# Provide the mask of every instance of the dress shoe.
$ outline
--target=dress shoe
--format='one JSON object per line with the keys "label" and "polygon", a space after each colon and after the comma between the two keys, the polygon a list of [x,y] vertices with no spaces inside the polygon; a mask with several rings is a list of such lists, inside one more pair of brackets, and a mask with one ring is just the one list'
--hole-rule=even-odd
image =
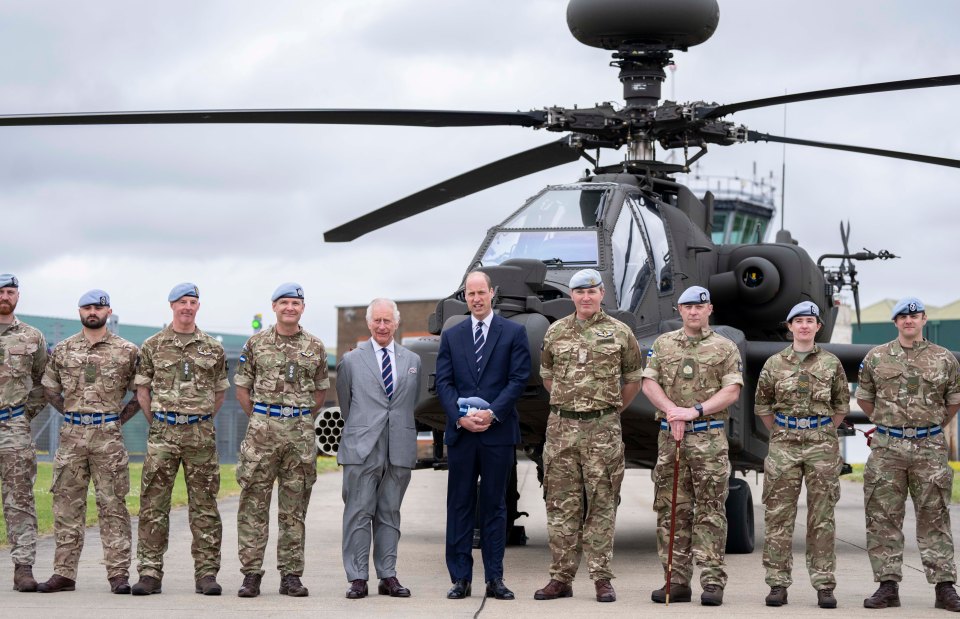
{"label": "dress shoe", "polygon": [[219,596],[222,592],[222,587],[218,584],[214,575],[206,575],[196,581],[195,593],[211,596]]}
{"label": "dress shoe", "polygon": [[555,579],[551,579],[545,587],[536,591],[534,595],[534,600],[551,600],[561,598],[568,598],[573,596],[572,584],[561,582]]}
{"label": "dress shoe", "polygon": [[[788,604],[788,597],[787,588],[782,586],[773,586],[765,599],[766,606],[773,607],[779,607]],[[818,599],[819,597],[819,590],[818,592]]]}
{"label": "dress shoe", "polygon": [[[817,591],[818,605],[821,608],[828,609],[837,608],[837,601],[834,595],[832,588],[824,588]],[[960,610],[959,606],[957,610]]]}
{"label": "dress shoe", "polygon": [[596,598],[598,602],[616,602],[616,593],[609,579],[599,579],[594,582],[596,593]]}
{"label": "dress shoe", "polygon": [[502,578],[496,578],[486,582],[486,597],[494,597],[499,600],[514,600],[516,595],[505,585]]}
{"label": "dress shoe", "polygon": [[366,597],[368,593],[367,581],[362,579],[356,579],[350,582],[352,583],[346,592],[345,598],[349,599],[361,599]]}
{"label": "dress shoe", "polygon": [[151,576],[141,576],[136,584],[132,588],[132,594],[135,596],[141,596],[155,594],[159,594],[162,592],[160,580]]}
{"label": "dress shoe", "polygon": [[110,585],[111,594],[131,594],[131,587],[127,576],[115,576],[107,579]]}
{"label": "dress shoe", "polygon": [[891,607],[900,607],[900,601],[898,591],[898,582],[890,580],[886,580],[881,582],[877,590],[871,597],[864,600],[864,607],[871,609],[879,609]]}
{"label": "dress shoe", "polygon": [[13,590],[21,592],[36,592],[38,584],[33,575],[32,570],[32,565],[18,564],[15,567],[13,581]]}
{"label": "dress shoe", "polygon": [[399,597],[406,598],[411,596],[411,593],[409,589],[401,585],[398,579],[394,576],[382,579],[381,579],[378,585],[378,595],[388,595],[392,597]]}
{"label": "dress shoe", "polygon": [[723,587],[718,584],[708,584],[703,586],[705,587],[701,596],[701,605],[706,606],[720,606],[723,602],[723,595],[724,591]]}
{"label": "dress shoe", "polygon": [[953,612],[960,612],[960,597],[955,591],[953,582],[941,582],[936,585],[935,593],[936,592],[935,608],[947,610]]}
{"label": "dress shoe", "polygon": [[307,597],[309,593],[307,588],[302,583],[298,575],[290,574],[282,575],[279,591],[280,594],[295,597]]}
{"label": "dress shoe", "polygon": [[[692,596],[692,590],[690,586],[686,584],[675,583],[671,582],[670,591],[670,602],[691,602]],[[651,592],[651,600],[656,603],[666,603],[666,584],[661,588]]]}
{"label": "dress shoe", "polygon": [[46,593],[66,591],[75,591],[75,581],[54,573],[46,582],[40,583],[37,586],[37,592]]}
{"label": "dress shoe", "polygon": [[262,578],[262,574],[250,573],[252,574],[245,574],[241,587],[238,591],[238,597],[245,598],[252,598],[260,596],[260,586]]}
{"label": "dress shoe", "polygon": [[465,579],[457,579],[447,593],[447,599],[462,599],[471,596],[471,582]]}

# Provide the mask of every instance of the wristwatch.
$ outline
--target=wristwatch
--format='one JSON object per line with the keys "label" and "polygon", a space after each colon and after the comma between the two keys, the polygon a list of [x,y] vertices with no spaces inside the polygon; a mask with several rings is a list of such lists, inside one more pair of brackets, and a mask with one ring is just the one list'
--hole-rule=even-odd
{"label": "wristwatch", "polygon": [[704,411],[703,407],[701,403],[696,403],[693,407],[698,413],[698,417],[703,417],[704,415]]}

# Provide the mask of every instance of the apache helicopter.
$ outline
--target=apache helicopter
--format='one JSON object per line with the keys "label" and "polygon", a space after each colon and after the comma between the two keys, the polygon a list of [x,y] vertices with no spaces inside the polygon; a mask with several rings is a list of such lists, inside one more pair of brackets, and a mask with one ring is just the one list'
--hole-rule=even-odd
{"label": "apache helicopter", "polygon": [[[843,288],[859,291],[853,261],[890,258],[889,252],[849,252],[845,243],[850,230],[842,231],[845,251],[814,260],[784,231],[771,243],[720,245],[711,242],[714,200],[709,192],[700,198],[673,178],[703,156],[709,144],[726,145],[765,141],[833,149],[960,168],[958,160],[909,153],[797,139],[755,132],[724,118],[739,111],[834,97],[960,84],[960,74],[830,89],[727,104],[661,101],[661,86],[675,50],[685,51],[709,39],[720,21],[717,0],[570,0],[566,21],[574,37],[586,45],[610,50],[623,87],[624,105],[603,104],[588,108],[553,107],[525,112],[342,109],[157,111],[0,116],[0,126],[134,124],[283,123],[382,125],[425,127],[517,126],[565,133],[562,139],[513,155],[438,184],[326,232],[326,242],[343,242],[473,193],[533,173],[583,159],[593,167],[577,181],[545,188],[499,225],[492,227],[467,269],[480,268],[490,275],[496,288],[495,310],[526,327],[536,371],[542,337],[550,323],[574,311],[567,284],[573,272],[589,265],[602,273],[606,291],[604,310],[630,326],[646,349],[660,333],[680,327],[674,305],[682,289],[699,284],[710,289],[715,306],[714,328],[737,344],[744,362],[745,385],[727,428],[733,472],[760,471],[767,449],[767,431],[753,414],[753,396],[761,363],[789,341],[782,320],[791,306],[802,300],[815,301],[825,312],[818,340],[841,357],[851,377],[868,347],[828,345],[837,315],[836,296]],[[622,415],[628,465],[649,468],[655,463],[657,428],[650,403],[641,396]],[[549,398],[535,370],[519,405],[524,452],[540,464]],[[411,346],[421,355],[427,377],[416,417],[421,428],[434,430],[436,459],[441,460],[444,415],[432,389],[438,338],[423,338]],[[728,552],[750,552],[754,546],[752,497],[744,479],[730,478]],[[469,314],[460,289],[439,303],[428,328],[435,336]],[[624,149],[624,160],[602,167],[590,151]],[[656,161],[656,146],[683,150],[683,164]],[[515,486],[509,492],[512,523],[517,517]],[[511,539],[522,542],[522,528],[512,525]],[[821,267],[823,259],[841,260],[839,267]]]}

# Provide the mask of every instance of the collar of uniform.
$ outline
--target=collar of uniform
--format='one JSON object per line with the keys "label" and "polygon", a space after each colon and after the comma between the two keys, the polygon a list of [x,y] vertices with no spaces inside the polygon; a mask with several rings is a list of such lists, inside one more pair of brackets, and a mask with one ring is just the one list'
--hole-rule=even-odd
{"label": "collar of uniform", "polygon": [[108,343],[112,339],[117,336],[109,330],[105,330],[103,337],[96,341],[92,342],[87,338],[82,331],[77,334],[79,340],[84,342],[87,346],[92,348],[94,346],[101,343]]}
{"label": "collar of uniform", "polygon": [[[682,328],[674,332],[674,339],[678,341],[684,342],[688,341],[689,338]],[[710,327],[703,327],[701,330],[700,338],[697,342],[702,341],[709,337],[714,332]]]}
{"label": "collar of uniform", "polygon": [[[601,307],[594,315],[587,319],[582,322],[582,328],[585,329],[593,325],[606,318],[606,314]],[[576,311],[571,315],[575,325],[578,320],[576,316]]]}
{"label": "collar of uniform", "polygon": [[[792,345],[783,350],[780,354],[787,359],[796,361],[798,358],[794,349]],[[813,349],[809,351],[807,358],[816,354],[820,352],[821,349],[818,344],[815,343]]]}
{"label": "collar of uniform", "polygon": [[302,325],[298,325],[298,330],[296,334],[287,336],[278,333],[275,325],[271,325],[269,332],[269,336],[273,339],[274,343],[278,342],[280,337],[296,338],[302,336],[304,332]]}
{"label": "collar of uniform", "polygon": [[[172,324],[165,326],[163,332],[165,335],[165,340],[176,342],[178,346],[181,340],[177,337],[178,333],[173,329]],[[183,345],[185,347],[195,341],[198,341],[202,339],[204,335],[200,328],[195,326],[195,330],[192,334],[193,337]]]}
{"label": "collar of uniform", "polygon": [[[892,341],[891,353],[896,356],[901,356],[905,355],[905,351],[898,338]],[[916,342],[910,350],[916,351],[920,351],[926,348],[929,343],[924,337],[920,341]]]}

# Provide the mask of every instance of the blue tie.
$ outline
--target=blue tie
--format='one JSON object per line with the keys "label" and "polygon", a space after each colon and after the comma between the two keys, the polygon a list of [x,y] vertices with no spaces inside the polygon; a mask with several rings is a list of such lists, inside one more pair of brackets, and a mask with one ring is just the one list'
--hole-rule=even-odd
{"label": "blue tie", "polygon": [[381,374],[385,390],[388,400],[392,399],[392,395],[394,390],[394,385],[392,367],[388,350],[386,348],[382,348],[383,357],[381,367],[382,369]]}
{"label": "blue tie", "polygon": [[483,356],[482,350],[485,342],[485,339],[483,333],[483,323],[478,321],[475,333],[475,347],[476,361],[478,369],[481,367],[481,363]]}

